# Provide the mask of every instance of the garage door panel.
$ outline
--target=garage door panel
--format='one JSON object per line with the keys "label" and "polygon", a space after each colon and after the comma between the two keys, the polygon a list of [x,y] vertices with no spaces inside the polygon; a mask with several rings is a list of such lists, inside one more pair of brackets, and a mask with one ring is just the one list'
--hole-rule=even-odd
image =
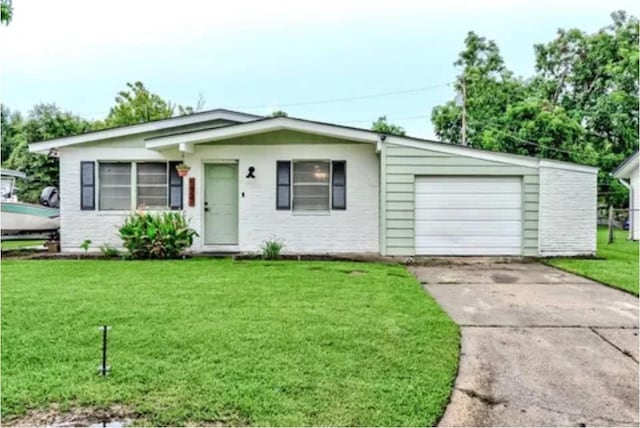
{"label": "garage door panel", "polygon": [[432,247],[424,248],[416,247],[416,254],[421,255],[440,255],[444,256],[451,255],[488,255],[486,256],[495,255],[495,256],[502,255],[516,255],[521,253],[520,247],[502,247],[498,248],[482,247],[462,247],[452,248],[449,246],[444,246],[442,247]]}
{"label": "garage door panel", "polygon": [[[520,193],[521,185],[519,180],[511,180],[507,179],[500,182],[500,179],[492,178],[489,180],[481,180],[478,178],[471,180],[457,180],[452,181],[451,177],[445,180],[437,180],[429,183],[419,182],[416,183],[416,194],[475,194],[480,193],[484,194],[501,193]],[[499,189],[492,185],[496,182],[501,183]]]}
{"label": "garage door panel", "polygon": [[439,236],[515,236],[519,237],[522,233],[522,228],[520,220],[498,221],[459,221],[455,220],[441,221],[435,221],[416,219],[416,234],[421,235],[425,234]]}
{"label": "garage door panel", "polygon": [[487,235],[460,236],[454,237],[441,235],[431,235],[427,241],[420,239],[416,241],[416,247],[426,248],[430,248],[434,247],[438,248],[445,247],[455,248],[468,247],[476,247],[474,246],[490,248],[513,247],[519,247],[519,238],[516,236],[505,236],[499,237]]}
{"label": "garage door panel", "polygon": [[[480,210],[472,209],[459,210],[455,215],[455,218],[461,220],[471,220],[486,219],[488,216],[492,221],[513,220],[520,220],[522,216],[522,212],[520,207],[516,208],[506,209],[494,209],[488,208]],[[451,211],[447,208],[425,208],[421,210],[421,220],[449,220],[453,217]]]}
{"label": "garage door panel", "polygon": [[448,195],[444,194],[416,194],[416,208],[420,209],[425,208],[446,208],[462,210],[465,209],[476,209],[515,208],[521,208],[522,204],[521,193],[502,193],[500,194],[452,194]]}
{"label": "garage door panel", "polygon": [[416,177],[415,222],[415,242],[416,254],[434,255],[521,255],[522,237],[522,181],[520,177],[474,177],[442,176],[440,177]]}

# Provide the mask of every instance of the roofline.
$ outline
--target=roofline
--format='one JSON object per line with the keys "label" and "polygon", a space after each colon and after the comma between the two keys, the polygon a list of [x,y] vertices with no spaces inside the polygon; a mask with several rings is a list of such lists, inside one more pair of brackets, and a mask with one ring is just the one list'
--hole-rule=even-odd
{"label": "roofline", "polygon": [[[265,118],[249,122],[229,125],[220,127],[180,132],[146,139],[146,147],[150,149],[161,149],[176,145],[180,147],[244,136],[287,129],[335,137],[368,143],[377,144],[384,134],[368,129],[333,124],[292,117],[265,117]],[[567,162],[507,153],[491,151],[426,139],[406,136],[384,135],[385,142],[388,143],[483,159],[534,168],[543,167],[556,168],[589,173],[597,173],[598,168]]]}
{"label": "roofline", "polygon": [[214,109],[206,111],[163,119],[158,119],[138,124],[120,126],[99,130],[92,131],[81,134],[65,137],[46,140],[29,144],[29,152],[48,152],[52,149],[56,149],[73,145],[99,141],[131,135],[141,134],[154,131],[199,123],[217,119],[244,122],[253,121],[264,117],[256,115],[224,109]]}
{"label": "roofline", "polygon": [[611,175],[617,178],[626,178],[630,177],[633,168],[638,166],[638,162],[640,157],[640,151],[636,151],[636,152],[625,159],[615,170],[611,172]]}
{"label": "roofline", "polygon": [[[189,131],[148,138],[145,146],[150,149],[160,149],[178,144],[197,144],[273,131],[289,129],[312,132],[317,134],[376,144],[380,137],[380,133],[370,130],[343,126],[320,122],[316,122],[303,119],[287,117],[269,117],[254,121],[213,128]],[[295,122],[297,126],[291,126],[290,122]]]}

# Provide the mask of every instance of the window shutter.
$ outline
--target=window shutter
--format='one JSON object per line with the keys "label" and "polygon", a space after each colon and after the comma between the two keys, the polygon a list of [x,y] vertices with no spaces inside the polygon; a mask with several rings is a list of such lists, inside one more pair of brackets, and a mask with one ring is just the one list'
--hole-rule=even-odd
{"label": "window shutter", "polygon": [[346,161],[332,161],[332,209],[337,210],[346,210]]}
{"label": "window shutter", "polygon": [[95,161],[80,161],[80,168],[81,194],[80,196],[81,210],[95,210]]}
{"label": "window shutter", "polygon": [[276,208],[279,210],[289,210],[291,207],[291,199],[290,195],[291,185],[291,161],[277,161],[276,182],[277,187],[276,192]]}
{"label": "window shutter", "polygon": [[176,166],[182,162],[169,162],[169,207],[174,210],[181,210],[183,207],[183,178],[177,173]]}

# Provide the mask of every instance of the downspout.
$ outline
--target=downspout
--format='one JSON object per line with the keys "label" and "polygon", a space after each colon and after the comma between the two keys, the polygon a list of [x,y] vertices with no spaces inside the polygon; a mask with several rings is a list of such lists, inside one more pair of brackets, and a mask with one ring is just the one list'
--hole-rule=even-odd
{"label": "downspout", "polygon": [[635,207],[633,206],[634,200],[633,190],[629,183],[627,183],[623,178],[616,177],[619,182],[629,191],[629,219],[631,220],[629,223],[629,229],[628,238],[629,240],[633,239],[633,230],[635,227],[635,223],[636,219],[634,215],[634,211]]}

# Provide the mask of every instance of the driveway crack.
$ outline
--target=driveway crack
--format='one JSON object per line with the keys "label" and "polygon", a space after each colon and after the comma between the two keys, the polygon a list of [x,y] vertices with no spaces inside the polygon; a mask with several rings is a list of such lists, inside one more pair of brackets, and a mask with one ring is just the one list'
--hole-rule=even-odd
{"label": "driveway crack", "polygon": [[632,359],[635,363],[639,363],[639,361],[632,355],[630,351],[621,348],[601,334],[594,328],[590,328],[590,330],[604,341],[619,351],[624,355]]}
{"label": "driveway crack", "polygon": [[489,395],[481,394],[476,391],[468,389],[462,388],[454,388],[472,398],[476,399],[489,406],[495,406],[501,404],[506,403],[506,400],[502,399],[498,399]]}

